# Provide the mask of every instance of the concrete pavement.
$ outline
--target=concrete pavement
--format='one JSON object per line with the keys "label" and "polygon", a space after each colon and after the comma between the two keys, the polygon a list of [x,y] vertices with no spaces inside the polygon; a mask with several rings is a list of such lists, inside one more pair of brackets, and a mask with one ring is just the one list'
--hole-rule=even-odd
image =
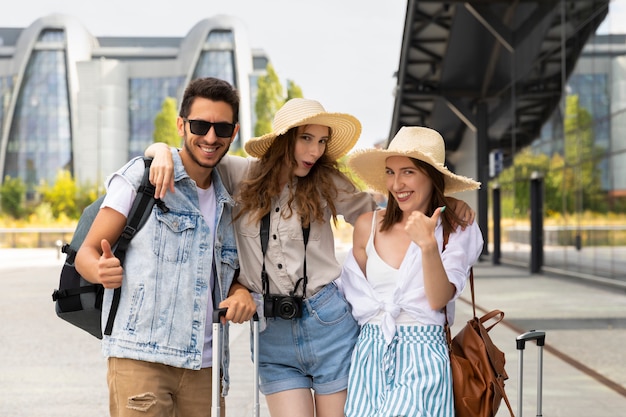
{"label": "concrete pavement", "polygon": [[[477,307],[479,315],[495,308],[505,312],[505,320],[489,332],[495,343],[505,352],[509,377],[506,387],[514,412],[518,410],[518,354],[514,340],[520,333],[533,329],[546,331],[546,346],[544,350],[543,415],[554,417],[603,417],[623,415],[626,404],[626,360],[623,347],[626,343],[626,293],[622,290],[594,285],[575,279],[542,274],[530,274],[527,270],[505,265],[494,266],[487,260],[475,266]],[[58,284],[58,275],[64,256],[57,257],[56,249],[0,249],[0,282],[4,291],[0,301],[0,416],[23,417],[64,417],[107,416],[106,364],[100,353],[100,341],[55,317],[51,293]],[[249,324],[231,326],[232,388],[227,400],[228,417],[252,416],[252,368],[249,349]],[[523,414],[536,415],[536,395],[537,349],[533,342],[528,342],[524,356]],[[452,329],[453,335],[470,316],[469,288],[457,304],[456,323]],[[267,408],[261,395],[261,416],[268,416]],[[503,402],[497,417],[507,416],[508,412]]]}
{"label": "concrete pavement", "polygon": [[[531,330],[545,330],[546,344],[543,354],[543,415],[576,417],[589,416],[599,417],[623,415],[626,404],[626,362],[623,347],[626,342],[626,294],[621,290],[593,285],[576,279],[530,273],[517,267],[496,266],[484,261],[475,267],[477,315],[495,309],[505,311],[505,320],[489,332],[498,347],[505,352],[509,378],[506,389],[515,413],[518,409],[518,355],[515,340],[519,334]],[[526,344],[523,367],[523,415],[536,415],[537,354],[538,349],[533,342]],[[464,294],[461,302],[457,303],[456,324],[457,329],[471,314],[469,288]],[[497,416],[505,416],[509,413],[503,403]]]}

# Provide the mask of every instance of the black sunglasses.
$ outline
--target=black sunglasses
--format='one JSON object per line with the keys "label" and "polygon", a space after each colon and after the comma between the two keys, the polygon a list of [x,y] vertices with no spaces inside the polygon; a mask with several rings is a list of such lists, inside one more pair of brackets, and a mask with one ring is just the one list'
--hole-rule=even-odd
{"label": "black sunglasses", "polygon": [[231,137],[234,131],[236,124],[233,124],[225,122],[219,122],[215,123],[202,120],[195,120],[183,119],[184,121],[189,123],[191,133],[197,135],[203,136],[207,134],[212,126],[214,127],[215,133],[217,137],[226,138]]}

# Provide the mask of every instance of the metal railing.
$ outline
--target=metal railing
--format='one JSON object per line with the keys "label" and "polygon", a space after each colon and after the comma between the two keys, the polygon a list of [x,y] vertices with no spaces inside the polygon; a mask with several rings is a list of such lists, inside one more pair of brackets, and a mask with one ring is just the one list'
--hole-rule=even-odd
{"label": "metal railing", "polygon": [[27,227],[25,228],[0,228],[0,247],[9,248],[39,248],[59,246],[59,242],[62,244],[71,240],[75,229],[74,227],[52,228],[37,228]]}

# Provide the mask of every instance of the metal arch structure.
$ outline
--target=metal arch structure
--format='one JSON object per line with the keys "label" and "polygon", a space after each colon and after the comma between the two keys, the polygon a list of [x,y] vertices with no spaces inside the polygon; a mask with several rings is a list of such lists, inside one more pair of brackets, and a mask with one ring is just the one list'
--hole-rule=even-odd
{"label": "metal arch structure", "polygon": [[464,1],[407,0],[407,10],[390,138],[404,125],[427,125],[440,131],[447,141],[447,149],[452,152],[456,150],[465,129],[478,130],[477,109],[482,102],[486,105],[489,149],[500,148],[509,149],[514,137],[519,147],[527,145],[538,135],[541,127],[559,104],[564,83],[571,73],[586,42],[607,15],[609,0],[486,0]]}
{"label": "metal arch structure", "polygon": [[[476,140],[478,180],[484,184],[488,181],[488,154],[496,148],[504,153],[504,166],[509,165],[516,150],[530,144],[540,133],[542,127],[560,104],[564,85],[572,72],[586,42],[593,35],[608,13],[609,0],[485,0],[463,1],[407,0],[407,11],[398,71],[392,120],[388,142],[402,126],[422,125],[437,129],[445,139],[448,158],[458,149],[469,128]],[[483,186],[478,193],[478,221],[485,238],[485,254],[487,245],[487,189]]]}

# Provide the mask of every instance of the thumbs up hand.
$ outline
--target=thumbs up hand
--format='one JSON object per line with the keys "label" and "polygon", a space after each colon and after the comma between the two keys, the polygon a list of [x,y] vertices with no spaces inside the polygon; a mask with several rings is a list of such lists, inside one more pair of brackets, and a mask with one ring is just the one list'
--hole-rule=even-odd
{"label": "thumbs up hand", "polygon": [[441,213],[445,210],[445,206],[437,208],[430,217],[419,211],[415,211],[410,214],[405,225],[405,230],[413,242],[414,242],[423,249],[427,245],[436,243],[434,235],[434,231]]}
{"label": "thumbs up hand", "polygon": [[102,254],[98,262],[98,274],[100,282],[106,289],[114,289],[120,287],[122,283],[123,271],[120,261],[113,253],[110,243],[105,238],[101,242]]}

